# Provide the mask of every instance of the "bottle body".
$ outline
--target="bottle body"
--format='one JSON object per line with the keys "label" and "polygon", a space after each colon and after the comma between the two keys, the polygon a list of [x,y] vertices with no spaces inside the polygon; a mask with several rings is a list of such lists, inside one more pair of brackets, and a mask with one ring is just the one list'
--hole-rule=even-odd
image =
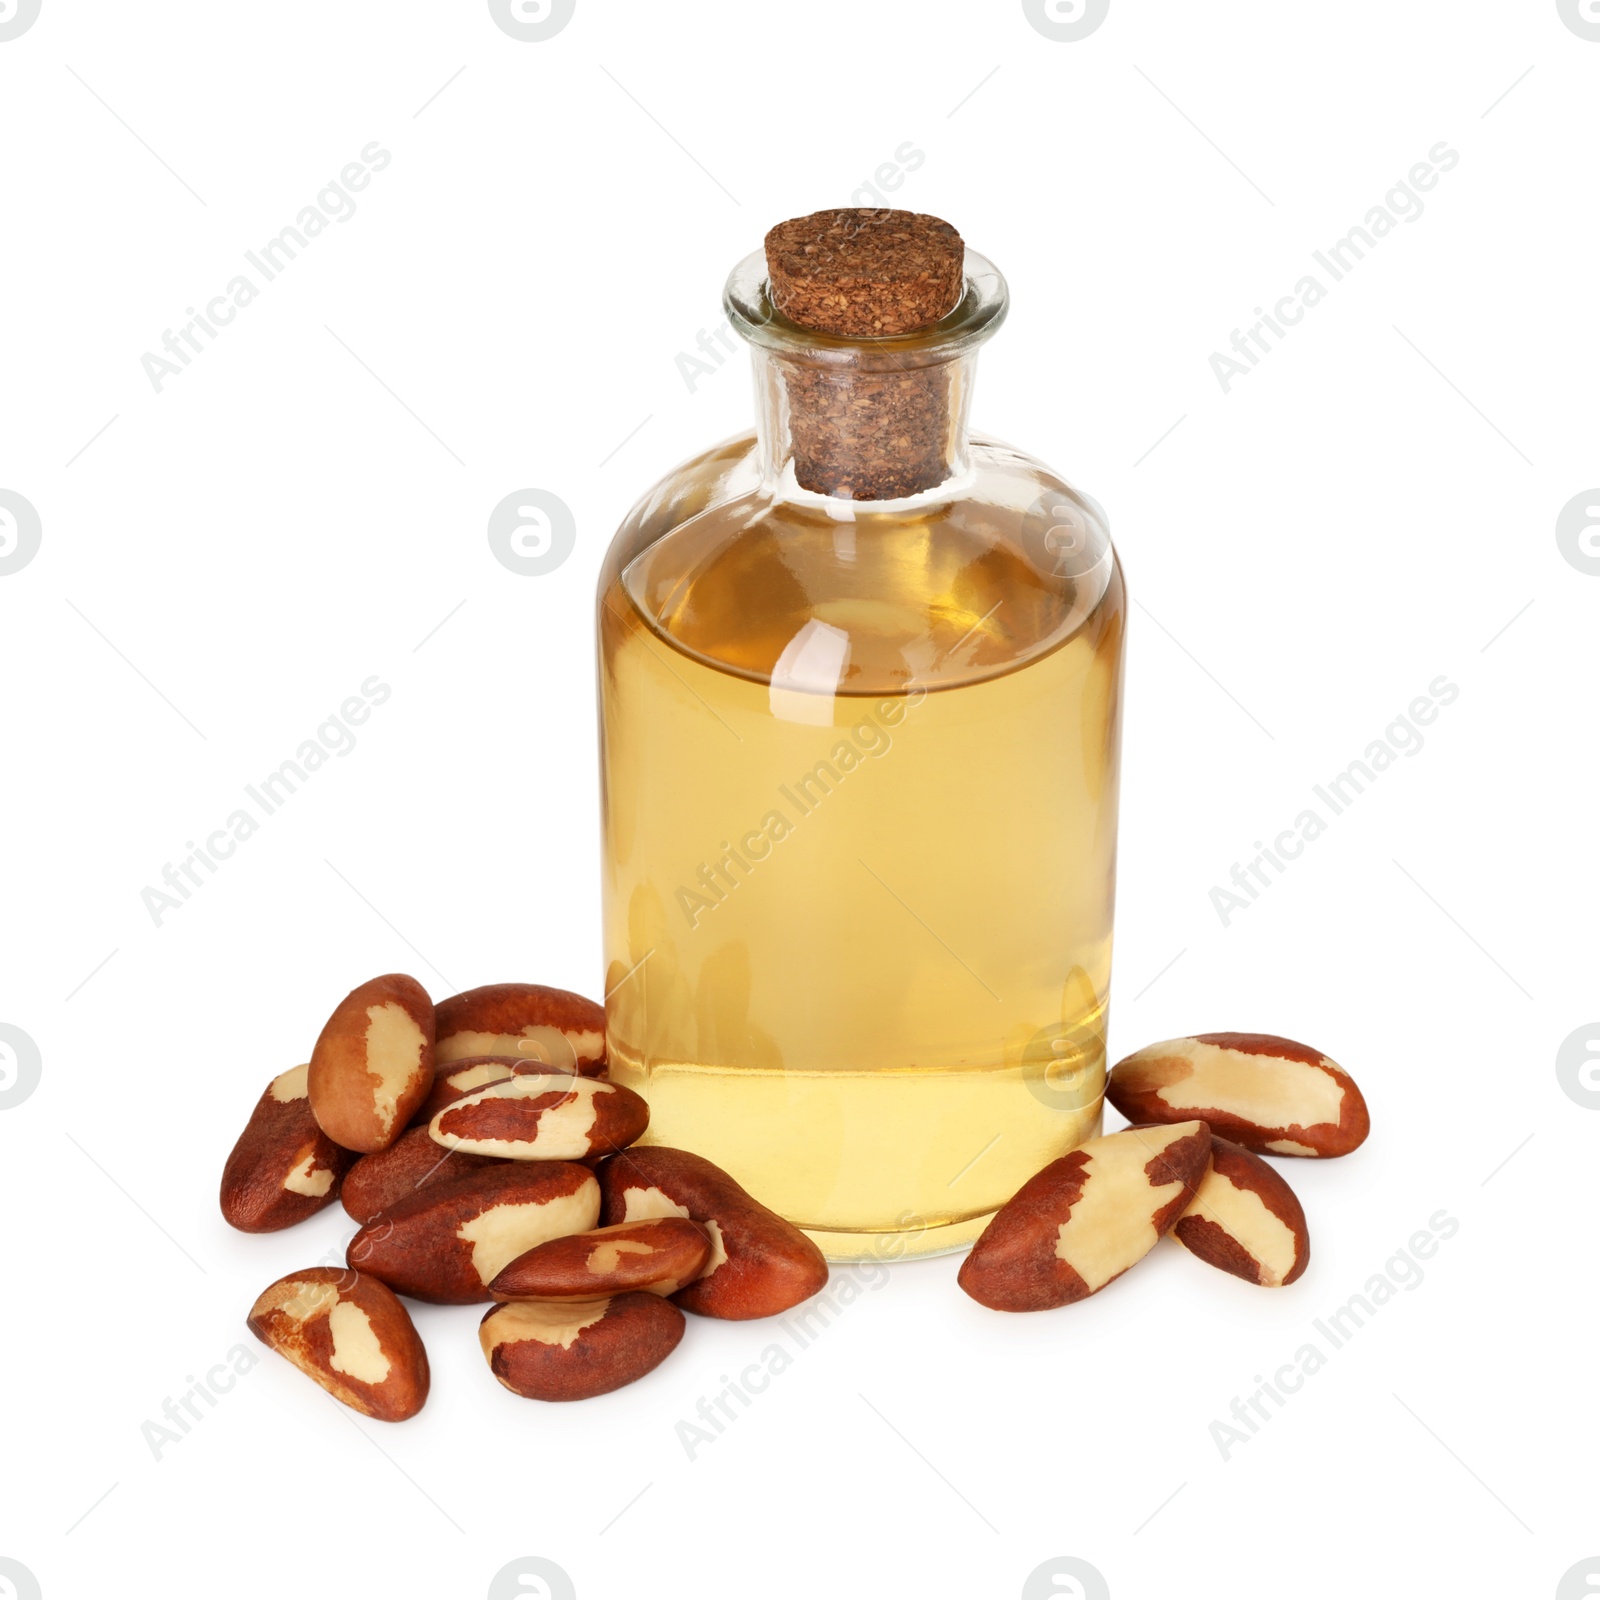
{"label": "bottle body", "polygon": [[877,504],[841,502],[775,479],[770,438],[739,438],[683,466],[648,495],[620,531],[601,579],[599,610],[608,1040],[612,1074],[651,1101],[650,1140],[702,1153],[844,1260],[960,1248],[1039,1167],[1098,1130],[1111,954],[1125,599],[1121,575],[1097,508],[1037,462],[961,431],[949,477],[935,491]]}

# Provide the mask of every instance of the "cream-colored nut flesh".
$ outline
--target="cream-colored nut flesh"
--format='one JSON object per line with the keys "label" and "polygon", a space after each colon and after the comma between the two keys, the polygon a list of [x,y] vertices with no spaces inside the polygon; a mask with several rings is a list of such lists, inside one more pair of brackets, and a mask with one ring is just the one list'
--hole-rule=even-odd
{"label": "cream-colored nut flesh", "polygon": [[605,1055],[606,1045],[604,1030],[584,1030],[566,1036],[576,1056],[593,1061]]}
{"label": "cream-colored nut flesh", "polygon": [[373,1095],[374,1112],[385,1137],[395,1124],[400,1096],[414,1080],[427,1045],[426,1036],[406,1008],[394,1001],[367,1007],[368,1024],[365,1037],[365,1055],[367,1070],[379,1080]]}
{"label": "cream-colored nut flesh", "polygon": [[643,1187],[630,1187],[624,1190],[624,1223],[629,1223],[666,1217],[690,1218],[688,1208],[673,1201],[658,1187]]}
{"label": "cream-colored nut flesh", "polygon": [[[658,1186],[645,1188],[629,1187],[623,1194],[624,1209],[623,1222],[628,1223],[662,1217],[691,1218],[688,1208],[673,1201]],[[700,1223],[708,1232],[711,1239],[711,1250],[706,1266],[693,1281],[697,1282],[709,1276],[728,1260],[720,1227],[715,1220],[707,1220]]]}
{"label": "cream-colored nut flesh", "polygon": [[306,1196],[319,1198],[328,1194],[333,1182],[334,1174],[330,1168],[315,1168],[316,1154],[313,1150],[293,1167],[283,1180],[282,1188]]}
{"label": "cream-colored nut flesh", "polygon": [[585,1329],[597,1322],[605,1315],[610,1300],[559,1303],[519,1302],[508,1304],[499,1309],[480,1326],[480,1341],[485,1355],[492,1358],[495,1349],[502,1344],[529,1340],[569,1350]]}
{"label": "cream-colored nut flesh", "polygon": [[[617,1093],[608,1082],[565,1074],[526,1073],[506,1078],[443,1108],[429,1123],[430,1137],[446,1148],[464,1153],[502,1156],[522,1160],[538,1159],[561,1160],[579,1159],[591,1153],[590,1134],[598,1118],[597,1097]],[[458,1120],[475,1106],[492,1102],[536,1099],[556,1093],[566,1097],[541,1113],[532,1139],[515,1140],[502,1137],[472,1138],[441,1130],[445,1120]]]}
{"label": "cream-colored nut flesh", "polygon": [[1266,1150],[1277,1154],[1308,1157],[1317,1157],[1321,1153],[1316,1149],[1294,1140],[1283,1139],[1266,1142]]}
{"label": "cream-colored nut flesh", "polygon": [[355,1303],[340,1301],[329,1312],[329,1327],[332,1343],[331,1368],[365,1384],[379,1385],[388,1377],[391,1366],[365,1310]]}
{"label": "cream-colored nut flesh", "polygon": [[468,1093],[506,1079],[512,1075],[512,1070],[509,1066],[496,1062],[480,1062],[452,1073],[441,1074],[445,1082],[452,1088]]}
{"label": "cream-colored nut flesh", "polygon": [[457,1237],[471,1245],[473,1268],[485,1286],[508,1264],[526,1251],[553,1238],[589,1231],[598,1221],[600,1198],[599,1184],[590,1176],[575,1192],[547,1201],[492,1206],[457,1229]]}
{"label": "cream-colored nut flesh", "polygon": [[338,1301],[338,1288],[336,1283],[290,1279],[275,1285],[262,1296],[255,1309],[258,1314],[281,1311],[299,1323],[327,1313]]}
{"label": "cream-colored nut flesh", "polygon": [[1086,1157],[1083,1189],[1066,1222],[1059,1226],[1055,1255],[1076,1270],[1092,1294],[1149,1251],[1159,1239],[1153,1216],[1184,1192],[1182,1181],[1153,1185],[1144,1167],[1176,1139],[1191,1137],[1201,1124],[1190,1122],[1166,1127],[1133,1129],[1089,1141],[1080,1148]]}
{"label": "cream-colored nut flesh", "polygon": [[1279,1287],[1296,1262],[1296,1238],[1293,1230],[1274,1214],[1255,1191],[1239,1188],[1212,1168],[1203,1180],[1186,1215],[1202,1218],[1218,1225],[1252,1256],[1259,1268],[1261,1285]]}
{"label": "cream-colored nut flesh", "polygon": [[[1318,1066],[1278,1056],[1255,1055],[1190,1039],[1176,1042],[1168,1054],[1134,1065],[1127,1075],[1130,1088],[1154,1088],[1158,1099],[1177,1110],[1212,1108],[1270,1129],[1293,1123],[1303,1127],[1340,1122],[1345,1090],[1341,1081]],[[1280,1153],[1317,1154],[1302,1145]]]}
{"label": "cream-colored nut flesh", "polygon": [[652,1246],[642,1241],[608,1239],[594,1247],[585,1261],[585,1269],[592,1274],[608,1274],[616,1271],[624,1255],[653,1254]]}
{"label": "cream-colored nut flesh", "polygon": [[508,1053],[528,1061],[537,1061],[554,1069],[575,1071],[579,1058],[579,1050],[567,1035],[554,1026],[529,1024],[515,1037],[513,1047]]}
{"label": "cream-colored nut flesh", "polygon": [[579,1059],[596,1060],[604,1053],[604,1032],[588,1030],[568,1034],[550,1025],[528,1024],[518,1033],[496,1033],[480,1031],[456,1032],[438,1044],[438,1060],[448,1062],[471,1056],[492,1054],[528,1057],[558,1068],[574,1068]]}
{"label": "cream-colored nut flesh", "polygon": [[273,1100],[279,1103],[287,1103],[307,1097],[309,1064],[295,1067],[275,1077],[269,1085],[269,1092]]}

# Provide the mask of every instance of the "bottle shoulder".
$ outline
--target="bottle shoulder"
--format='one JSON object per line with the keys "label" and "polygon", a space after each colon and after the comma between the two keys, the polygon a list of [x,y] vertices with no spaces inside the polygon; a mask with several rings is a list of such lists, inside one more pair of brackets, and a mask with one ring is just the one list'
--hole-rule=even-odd
{"label": "bottle shoulder", "polygon": [[768,682],[797,656],[828,663],[835,693],[875,694],[954,686],[1014,670],[1085,631],[1121,633],[1124,588],[1104,516],[1096,503],[1038,460],[995,439],[973,437],[964,474],[933,493],[898,502],[851,502],[791,491],[778,496],[761,480],[754,433],[720,443],[670,472],[641,499],[619,529],[601,575],[601,614],[625,609],[674,649],[726,670]]}

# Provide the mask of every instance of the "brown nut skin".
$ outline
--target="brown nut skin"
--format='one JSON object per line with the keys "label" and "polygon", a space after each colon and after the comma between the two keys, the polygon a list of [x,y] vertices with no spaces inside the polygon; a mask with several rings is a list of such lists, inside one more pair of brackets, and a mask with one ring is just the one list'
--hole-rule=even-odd
{"label": "brown nut skin", "polygon": [[569,1073],[520,1072],[445,1106],[429,1123],[430,1136],[443,1147],[480,1155],[492,1155],[515,1160],[584,1160],[627,1147],[644,1132],[650,1116],[647,1101],[625,1086]]}
{"label": "brown nut skin", "polygon": [[1123,1059],[1112,1069],[1105,1093],[1110,1103],[1133,1122],[1170,1124],[1197,1118],[1206,1121],[1215,1133],[1256,1153],[1327,1158],[1348,1154],[1366,1140],[1371,1122],[1365,1100],[1350,1074],[1314,1048],[1278,1036],[1246,1033],[1213,1033],[1180,1038],[1148,1046]]}
{"label": "brown nut skin", "polygon": [[520,1302],[494,1307],[480,1323],[479,1342],[495,1376],[503,1386],[522,1397],[550,1401],[580,1400],[612,1391],[641,1378],[656,1367],[680,1343],[686,1321],[674,1304],[651,1293],[626,1293],[606,1300],[562,1303]]}
{"label": "brown nut skin", "polygon": [[479,1304],[491,1299],[487,1285],[512,1260],[546,1240],[591,1229],[598,1219],[600,1193],[594,1174],[579,1164],[557,1162],[497,1163],[491,1167],[425,1189],[379,1213],[357,1232],[346,1251],[349,1265],[380,1279],[397,1292],[425,1302],[444,1304]]}
{"label": "brown nut skin", "polygon": [[1210,1165],[1191,1204],[1174,1226],[1173,1237],[1199,1259],[1253,1284],[1274,1288],[1294,1283],[1304,1272],[1309,1262],[1310,1244],[1305,1214],[1299,1200],[1283,1177],[1265,1161],[1240,1146],[1213,1136]]}
{"label": "brown nut skin", "polygon": [[316,1043],[310,1064],[309,1087],[312,1110],[323,1131],[344,1148],[365,1153],[383,1149],[396,1141],[433,1083],[434,1008],[426,990],[411,976],[393,974],[373,979],[352,991],[333,1012]]}
{"label": "brown nut skin", "polygon": [[699,1224],[681,1217],[661,1217],[616,1225],[552,1240],[512,1260],[490,1284],[490,1293],[498,1300],[593,1300],[636,1291],[669,1296],[698,1277],[710,1260],[712,1246],[708,1231]]}
{"label": "brown nut skin", "polygon": [[275,1077],[261,1097],[226,1162],[220,1185],[220,1207],[225,1220],[237,1230],[254,1233],[275,1232],[299,1223],[331,1203],[341,1192],[341,1182],[356,1157],[330,1140],[314,1120],[306,1087],[307,1067],[301,1066]]}
{"label": "brown nut skin", "polygon": [[1089,1297],[1134,1265],[1169,1231],[1193,1200],[1207,1167],[1212,1139],[1205,1123],[1194,1121],[1174,1126],[1129,1128],[1085,1143],[1038,1172],[996,1214],[975,1243],[957,1276],[966,1294],[993,1310],[1022,1312],[1056,1308]]}
{"label": "brown nut skin", "polygon": [[429,1393],[430,1373],[425,1349],[406,1310],[391,1290],[370,1276],[346,1269],[317,1267],[286,1275],[260,1295],[247,1318],[251,1331],[337,1399],[366,1416],[385,1421],[403,1421],[420,1411]]}
{"label": "brown nut skin", "polygon": [[633,1147],[601,1162],[598,1168],[603,1194],[602,1224],[611,1225],[662,1216],[687,1217],[705,1226],[712,1239],[712,1253],[701,1277],[672,1297],[679,1306],[697,1314],[736,1321],[778,1315],[819,1292],[828,1281],[828,1267],[820,1249],[799,1229],[756,1201],[730,1175],[698,1155],[665,1146]]}
{"label": "brown nut skin", "polygon": [[488,1167],[505,1164],[497,1158],[447,1151],[430,1138],[426,1127],[413,1127],[387,1149],[360,1157],[345,1175],[340,1197],[347,1213],[359,1223],[364,1223],[417,1191],[453,1180]]}
{"label": "brown nut skin", "polygon": [[436,1061],[435,1079],[427,1095],[410,1119],[410,1126],[426,1125],[445,1107],[496,1082],[504,1081],[524,1066],[524,1062],[515,1057],[499,1055],[481,1055],[441,1064]]}
{"label": "brown nut skin", "polygon": [[503,983],[482,986],[442,1000],[436,1010],[436,1060],[440,1065],[483,1054],[519,1057],[558,1070],[574,1071],[584,1076],[604,1076],[606,1061],[605,1017],[603,1006],[571,991],[524,983]]}

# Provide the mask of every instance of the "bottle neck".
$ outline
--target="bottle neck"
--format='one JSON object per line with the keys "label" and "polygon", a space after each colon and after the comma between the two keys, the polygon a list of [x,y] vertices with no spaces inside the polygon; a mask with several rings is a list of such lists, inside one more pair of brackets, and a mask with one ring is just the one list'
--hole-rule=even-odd
{"label": "bottle neck", "polygon": [[810,352],[753,347],[759,453],[765,484],[780,496],[789,488],[851,501],[897,500],[934,491],[967,471],[968,416],[976,363],[976,349],[908,365],[903,352],[876,351],[867,341],[849,350],[831,349],[823,361]]}
{"label": "bottle neck", "polygon": [[818,495],[853,502],[889,502],[929,494],[968,476],[968,417],[978,346],[1002,324],[1008,302],[1005,281],[991,263],[969,250],[965,255],[963,299],[943,320],[917,332],[877,338],[843,338],[800,327],[775,310],[769,297],[764,256],[755,253],[733,269],[723,301],[734,328],[752,346],[760,459],[767,488],[776,495]]}

